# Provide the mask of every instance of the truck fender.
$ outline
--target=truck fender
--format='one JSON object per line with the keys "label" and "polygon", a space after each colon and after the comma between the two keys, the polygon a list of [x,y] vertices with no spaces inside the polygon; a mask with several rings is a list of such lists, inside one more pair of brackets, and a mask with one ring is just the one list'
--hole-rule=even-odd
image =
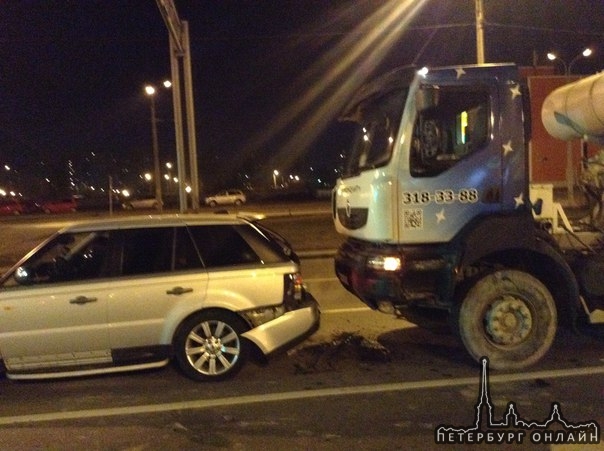
{"label": "truck fender", "polygon": [[486,261],[525,271],[536,277],[548,288],[556,302],[559,313],[558,318],[570,325],[575,325],[579,312],[583,311],[579,286],[574,273],[555,242],[547,233],[535,229],[532,218],[512,216],[485,218],[465,231],[460,241],[462,249],[459,265],[461,269],[475,265],[478,261]]}
{"label": "truck fender", "polygon": [[569,322],[573,326],[575,325],[580,312],[583,312],[579,285],[574,273],[566,260],[556,247],[544,240],[538,238],[537,243],[537,251],[547,258],[551,263],[547,265],[540,266],[535,274],[548,288],[556,301],[557,307],[559,311],[559,320]]}

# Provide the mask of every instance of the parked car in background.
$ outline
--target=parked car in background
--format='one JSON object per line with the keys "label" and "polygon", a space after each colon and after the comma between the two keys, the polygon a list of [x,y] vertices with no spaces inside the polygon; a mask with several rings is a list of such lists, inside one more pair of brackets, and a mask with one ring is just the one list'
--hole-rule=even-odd
{"label": "parked car in background", "polygon": [[127,210],[138,209],[153,209],[160,210],[161,203],[157,199],[153,198],[146,198],[144,199],[137,199],[127,200],[122,203],[122,207]]}
{"label": "parked car in background", "polygon": [[22,203],[13,197],[7,197],[5,198],[0,198],[0,215],[19,215],[25,213]]}
{"label": "parked car in background", "polygon": [[78,223],[59,231],[26,255],[0,278],[0,365],[10,379],[35,379],[77,376],[160,367],[173,359],[184,374],[195,381],[221,380],[236,374],[253,351],[266,355],[291,346],[314,332],[320,326],[318,304],[303,286],[298,258],[285,239],[255,222],[231,215],[207,215],[137,217]]}
{"label": "parked car in background", "polygon": [[240,205],[244,204],[247,200],[246,196],[241,190],[235,189],[229,189],[220,192],[214,195],[206,197],[205,200],[206,205],[213,207],[220,205]]}
{"label": "parked car in background", "polygon": [[47,214],[54,213],[64,213],[75,212],[77,209],[77,204],[74,198],[63,198],[65,199],[53,200],[45,200],[37,202],[38,209]]}

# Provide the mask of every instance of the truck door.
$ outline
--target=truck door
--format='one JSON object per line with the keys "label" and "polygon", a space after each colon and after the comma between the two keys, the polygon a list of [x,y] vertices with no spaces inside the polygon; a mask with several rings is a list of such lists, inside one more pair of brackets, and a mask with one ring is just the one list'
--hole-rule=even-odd
{"label": "truck door", "polygon": [[502,183],[502,159],[506,151],[500,135],[499,86],[495,79],[487,80],[455,79],[440,83],[428,82],[420,83],[415,95],[415,119],[408,124],[406,134],[412,137],[407,147],[408,154],[402,153],[399,199],[399,236],[402,243],[447,242],[470,221],[479,215],[500,211],[504,202],[504,195]]}

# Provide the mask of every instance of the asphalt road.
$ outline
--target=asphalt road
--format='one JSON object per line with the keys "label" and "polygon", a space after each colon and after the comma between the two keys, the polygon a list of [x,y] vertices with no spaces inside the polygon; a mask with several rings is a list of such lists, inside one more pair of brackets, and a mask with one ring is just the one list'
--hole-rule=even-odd
{"label": "asphalt road", "polygon": [[[267,364],[250,363],[235,379],[221,383],[199,384],[186,379],[173,367],[146,372],[76,379],[19,383],[0,378],[0,449],[119,449],[130,450],[183,449],[223,450],[458,449],[555,449],[563,444],[533,444],[527,431],[520,446],[515,442],[486,445],[436,445],[436,430],[443,425],[471,428],[474,424],[481,390],[481,366],[469,359],[463,349],[450,334],[435,334],[369,309],[340,287],[333,273],[331,253],[342,239],[333,232],[328,205],[313,205],[298,212],[274,209],[266,223],[284,235],[303,254],[302,266],[306,284],[322,306],[322,328],[306,342],[287,353],[273,357]],[[511,401],[523,419],[543,422],[551,415],[552,403],[558,403],[564,420],[575,423],[593,421],[604,426],[604,362],[604,341],[563,331],[546,359],[526,372],[489,372],[488,393],[494,418],[501,421]],[[13,253],[75,217],[54,217],[37,220],[10,220],[1,223],[4,240],[0,244],[0,262],[5,263],[7,247]],[[601,444],[587,449],[602,449]]]}

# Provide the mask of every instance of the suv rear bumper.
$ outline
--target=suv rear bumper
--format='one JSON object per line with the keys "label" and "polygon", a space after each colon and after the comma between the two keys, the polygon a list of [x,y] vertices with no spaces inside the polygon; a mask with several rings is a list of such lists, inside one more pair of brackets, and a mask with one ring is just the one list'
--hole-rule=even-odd
{"label": "suv rear bumper", "polygon": [[281,316],[251,330],[241,335],[252,342],[266,355],[273,353],[279,350],[291,347],[307,338],[319,329],[320,323],[320,311],[318,303],[310,293],[306,292],[306,297],[298,309],[286,312]]}

